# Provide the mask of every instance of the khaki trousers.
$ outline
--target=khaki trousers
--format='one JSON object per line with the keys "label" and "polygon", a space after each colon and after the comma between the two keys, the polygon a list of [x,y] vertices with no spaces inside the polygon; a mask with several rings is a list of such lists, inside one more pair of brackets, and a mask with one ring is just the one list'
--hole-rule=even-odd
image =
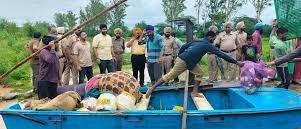
{"label": "khaki trousers", "polygon": [[[186,70],[187,70],[187,68],[186,64],[182,59],[178,58],[177,58],[174,66],[171,70],[170,72],[163,76],[163,80],[166,82],[167,82],[177,77]],[[203,74],[202,70],[201,69],[197,64],[192,70],[189,71],[192,72],[195,76],[195,80],[197,81],[201,81]]]}
{"label": "khaki trousers", "polygon": [[172,55],[168,56],[164,56],[163,59],[163,65],[164,73],[162,74],[166,73],[170,72],[170,71],[172,67],[172,63],[173,59]]}
{"label": "khaki trousers", "polygon": [[[236,64],[232,64],[224,60],[222,60],[223,64],[223,71],[224,69],[226,79],[228,79],[230,81],[234,81],[236,78],[236,73],[237,69]],[[226,54],[234,59],[238,59],[236,58],[237,54],[237,51],[236,51],[229,53],[224,53]]]}
{"label": "khaki trousers", "polygon": [[212,54],[207,54],[208,62],[208,68],[209,80],[212,81],[217,81],[218,73],[218,69],[216,59],[216,55]]}
{"label": "khaki trousers", "polygon": [[69,85],[70,77],[70,71],[72,75],[71,76],[73,81],[73,85],[76,84],[78,84],[78,80],[79,76],[78,78],[78,73],[77,69],[75,65],[69,65],[67,64],[65,71],[63,73],[63,79],[64,85]]}

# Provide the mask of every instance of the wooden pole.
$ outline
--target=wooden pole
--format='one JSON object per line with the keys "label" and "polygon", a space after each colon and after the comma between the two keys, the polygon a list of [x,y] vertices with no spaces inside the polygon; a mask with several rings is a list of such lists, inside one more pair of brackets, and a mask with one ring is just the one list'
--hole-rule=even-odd
{"label": "wooden pole", "polygon": [[[68,35],[72,34],[77,30],[85,26],[90,23],[97,18],[107,13],[113,9],[127,1],[128,0],[121,0],[119,1],[113,5],[99,13],[89,19],[80,25],[71,30],[65,34],[61,37],[55,40],[55,43],[57,43],[68,36]],[[47,45],[43,47],[36,52],[32,54],[11,68],[6,72],[0,76],[0,81],[4,78],[9,74],[19,67],[21,66],[28,61],[33,57],[40,53],[42,50],[50,46],[48,45]]]}
{"label": "wooden pole", "polygon": [[187,73],[186,76],[186,83],[184,91],[184,97],[183,108],[182,123],[182,129],[186,129],[187,127],[187,123],[186,125],[187,121],[187,103],[188,93],[189,79],[189,70],[187,70],[186,73]]}

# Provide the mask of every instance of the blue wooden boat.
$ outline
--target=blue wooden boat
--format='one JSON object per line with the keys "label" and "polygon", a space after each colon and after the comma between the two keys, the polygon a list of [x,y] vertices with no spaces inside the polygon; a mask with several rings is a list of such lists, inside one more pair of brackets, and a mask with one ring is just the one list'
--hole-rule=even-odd
{"label": "blue wooden boat", "polygon": [[[297,129],[301,127],[301,96],[293,91],[280,88],[260,88],[257,93],[250,95],[245,94],[243,88],[220,88],[216,89],[210,89],[203,92],[206,98],[214,110],[198,110],[191,96],[188,97],[187,125],[187,129]],[[181,125],[182,111],[172,110],[173,106],[177,105],[181,106],[183,103],[183,89],[177,89],[174,87],[158,87],[153,93],[149,105],[149,110],[144,110],[140,111],[136,110],[132,111],[127,111],[117,114],[111,111],[92,111],[88,112],[68,111],[41,111],[21,110],[18,104],[13,105],[8,108],[1,111],[0,112],[8,129],[95,129],[167,129],[180,129]],[[147,90],[142,88],[142,92]]]}

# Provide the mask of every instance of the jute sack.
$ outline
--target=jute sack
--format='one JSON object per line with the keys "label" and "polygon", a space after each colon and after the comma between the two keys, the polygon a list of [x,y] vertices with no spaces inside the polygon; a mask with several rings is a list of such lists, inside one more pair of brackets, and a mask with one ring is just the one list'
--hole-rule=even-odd
{"label": "jute sack", "polygon": [[44,104],[37,107],[36,110],[65,110],[65,111],[69,110],[73,110],[78,107],[80,106],[80,102],[81,98],[79,94],[77,92],[71,91],[69,91],[64,93],[60,95],[59,95],[47,103]]}

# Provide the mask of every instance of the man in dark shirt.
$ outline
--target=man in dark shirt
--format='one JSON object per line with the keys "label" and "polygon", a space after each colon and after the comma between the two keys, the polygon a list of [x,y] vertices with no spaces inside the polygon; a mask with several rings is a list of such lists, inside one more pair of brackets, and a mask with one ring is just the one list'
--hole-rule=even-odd
{"label": "man in dark shirt", "polygon": [[45,98],[47,97],[51,99],[57,96],[57,86],[59,82],[59,59],[56,54],[55,49],[55,45],[53,40],[57,39],[56,38],[52,36],[44,36],[42,40],[43,44],[46,45],[50,44],[49,47],[46,48],[41,51],[39,55],[39,62],[40,66],[38,80],[38,95],[39,99]]}
{"label": "man in dark shirt", "polygon": [[240,66],[242,65],[242,63],[237,61],[219,50],[214,46],[212,44],[215,39],[216,35],[214,32],[210,31],[206,34],[206,38],[204,40],[191,42],[182,46],[179,52],[178,59],[177,57],[176,62],[172,70],[155,83],[152,87],[149,88],[146,94],[146,97],[149,97],[152,92],[157,86],[169,81],[169,80],[173,79],[178,76],[186,70],[190,70],[192,73],[196,75],[195,82],[192,94],[193,96],[197,96],[198,88],[198,87],[201,82],[202,76],[202,72],[198,64],[203,56],[208,52],[210,52],[218,56],[231,63],[236,64]]}
{"label": "man in dark shirt", "polygon": [[248,61],[257,62],[258,53],[256,45],[253,45],[253,41],[252,36],[248,36],[247,39],[247,44],[242,46],[242,53],[243,59],[244,61]]}

